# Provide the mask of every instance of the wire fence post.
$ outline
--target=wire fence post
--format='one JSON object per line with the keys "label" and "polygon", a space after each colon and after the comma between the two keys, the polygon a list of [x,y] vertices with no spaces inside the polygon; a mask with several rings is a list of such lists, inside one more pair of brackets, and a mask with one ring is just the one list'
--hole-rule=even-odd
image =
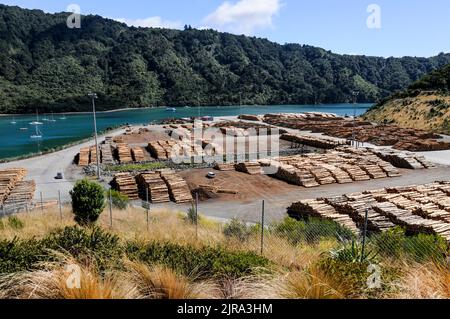
{"label": "wire fence post", "polygon": [[61,222],[63,220],[62,207],[61,198],[61,194],[59,189],[58,191],[58,195],[59,209]]}
{"label": "wire fence post", "polygon": [[365,257],[365,249],[367,233],[368,221],[368,215],[369,209],[366,209],[365,212],[365,218],[364,225],[363,236],[362,249],[361,258],[361,262],[363,262]]}
{"label": "wire fence post", "polygon": [[199,195],[197,191],[196,195],[195,204],[195,217],[196,233],[196,239],[198,239],[198,221],[199,223],[198,209]]}
{"label": "wire fence post", "polygon": [[44,212],[43,197],[42,191],[41,193],[40,191],[40,196],[41,208],[41,212]]}
{"label": "wire fence post", "polygon": [[146,187],[146,219],[147,229],[147,233],[149,230],[149,204],[150,206],[149,202],[149,198],[148,187]]}
{"label": "wire fence post", "polygon": [[112,193],[110,188],[109,191],[109,204],[110,220],[110,228],[113,228],[113,220],[112,203]]}
{"label": "wire fence post", "polygon": [[265,219],[265,200],[263,200],[262,203],[262,207],[261,224],[261,255],[263,255],[264,251],[264,237]]}

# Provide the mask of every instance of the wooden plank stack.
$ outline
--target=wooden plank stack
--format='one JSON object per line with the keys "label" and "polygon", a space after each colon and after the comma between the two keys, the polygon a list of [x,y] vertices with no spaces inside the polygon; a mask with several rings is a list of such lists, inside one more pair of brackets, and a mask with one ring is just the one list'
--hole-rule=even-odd
{"label": "wooden plank stack", "polygon": [[84,167],[84,166],[88,166],[90,161],[90,149],[89,147],[85,147],[80,150],[79,156],[78,165]]}
{"label": "wooden plank stack", "polygon": [[128,173],[119,173],[114,176],[112,183],[113,187],[122,194],[127,196],[130,200],[135,200],[139,198],[138,193],[138,189],[137,184],[135,178],[132,174]]}
{"label": "wooden plank stack", "polygon": [[148,190],[149,201],[153,203],[163,203],[170,202],[169,191],[167,186],[165,182],[161,177],[160,172],[147,172],[149,173],[144,173],[137,176],[136,180],[139,186],[139,191],[140,195],[143,200],[147,200],[147,192]]}
{"label": "wooden plank stack", "polygon": [[131,149],[132,157],[135,163],[136,162],[144,162],[145,160],[145,158],[144,153],[142,148],[138,147],[135,147]]}
{"label": "wooden plank stack", "polygon": [[170,197],[173,202],[177,203],[189,203],[193,201],[192,195],[188,185],[184,179],[174,171],[170,170],[161,171],[161,177],[165,182],[168,188]]}
{"label": "wooden plank stack", "polygon": [[10,169],[4,169],[0,170],[0,205],[4,202],[10,194],[10,193],[17,184],[23,180],[27,173],[27,169],[17,168]]}
{"label": "wooden plank stack", "polygon": [[295,143],[308,146],[325,149],[333,149],[340,146],[345,144],[345,143],[337,141],[337,140],[316,137],[303,135],[299,135],[287,133],[281,136],[281,139],[284,140]]}
{"label": "wooden plank stack", "polygon": [[20,210],[30,206],[32,200],[36,189],[36,185],[34,181],[21,181],[16,183],[14,188],[11,191],[9,195],[5,201],[4,204],[5,209],[13,209]]}
{"label": "wooden plank stack", "polygon": [[115,164],[114,158],[113,157],[112,148],[111,144],[107,143],[101,145],[101,161],[103,164],[110,165]]}
{"label": "wooden plank stack", "polygon": [[129,146],[127,144],[123,143],[119,143],[118,145],[117,143],[117,151],[119,162],[122,164],[132,163],[133,161],[131,154],[131,150]]}
{"label": "wooden plank stack", "polygon": [[311,200],[303,200],[293,204],[288,210],[288,214],[293,218],[299,219],[304,219],[310,217],[314,217],[331,220],[346,228],[350,230],[355,234],[359,234],[359,230],[355,222],[347,215],[341,214],[323,200],[315,199]]}
{"label": "wooden plank stack", "polygon": [[262,165],[257,162],[247,162],[243,163],[240,163],[235,166],[236,171],[246,173],[250,175],[259,175],[263,174],[263,171],[261,166]]}

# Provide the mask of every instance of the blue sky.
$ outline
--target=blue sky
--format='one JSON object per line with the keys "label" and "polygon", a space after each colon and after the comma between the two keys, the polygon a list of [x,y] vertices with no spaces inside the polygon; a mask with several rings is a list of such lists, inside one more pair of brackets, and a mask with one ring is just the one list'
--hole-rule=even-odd
{"label": "blue sky", "polygon": [[[78,4],[82,14],[98,14],[102,16],[121,20],[131,25],[182,28],[186,23],[198,28],[210,27],[218,30],[267,38],[283,44],[287,42],[314,45],[339,53],[384,56],[431,56],[443,52],[450,52],[449,32],[450,28],[450,1],[446,0],[275,0],[131,0],[124,1],[89,0],[8,0],[0,0],[0,3],[28,8],[42,9],[47,12],[65,12],[70,4]],[[368,13],[368,7],[373,4],[377,5],[371,8]]]}

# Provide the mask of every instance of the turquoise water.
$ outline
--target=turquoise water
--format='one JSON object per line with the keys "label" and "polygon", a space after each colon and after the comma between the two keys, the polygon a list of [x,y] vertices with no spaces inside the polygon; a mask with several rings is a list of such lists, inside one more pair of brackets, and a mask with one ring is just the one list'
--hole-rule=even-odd
{"label": "turquoise water", "polygon": [[[30,136],[35,134],[35,128],[28,123],[36,120],[36,116],[30,115],[0,117],[0,159],[4,159],[42,152],[46,150],[90,137],[93,131],[93,122],[91,114],[85,114],[67,115],[65,120],[61,119],[62,115],[54,114],[55,122],[48,122],[43,120],[52,116],[42,115],[39,120],[45,124],[38,126],[44,137],[40,140],[33,140]],[[164,109],[153,109],[131,110],[97,114],[97,123],[99,131],[112,127],[124,124],[144,124],[169,118],[178,118],[196,116],[233,116],[241,114],[263,114],[284,112],[288,113],[309,112],[314,111],[335,113],[339,115],[353,115],[355,107],[357,116],[362,114],[372,105],[368,104],[336,104],[319,106],[311,105],[265,106],[222,107],[180,108],[175,112],[168,112]],[[20,130],[27,127],[27,131]],[[15,120],[17,124],[11,124]]]}

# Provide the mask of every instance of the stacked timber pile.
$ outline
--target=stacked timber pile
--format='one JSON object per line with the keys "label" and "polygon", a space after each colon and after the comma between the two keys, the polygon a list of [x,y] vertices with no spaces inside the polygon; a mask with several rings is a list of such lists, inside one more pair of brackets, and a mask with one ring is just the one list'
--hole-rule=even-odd
{"label": "stacked timber pile", "polygon": [[349,174],[353,181],[366,181],[371,179],[369,175],[362,169],[358,166],[354,165],[346,164],[341,166],[342,169]]}
{"label": "stacked timber pile", "polygon": [[165,182],[168,188],[171,200],[176,203],[189,203],[193,201],[192,195],[189,187],[185,180],[179,175],[174,171],[169,170],[165,171],[161,171],[161,177]]}
{"label": "stacked timber pile", "polygon": [[286,133],[281,136],[281,139],[284,140],[298,144],[305,145],[318,148],[327,149],[333,149],[346,144],[346,143],[335,140],[324,138],[314,137],[310,136],[300,135]]}
{"label": "stacked timber pile", "polygon": [[[97,163],[97,150],[96,146],[92,146],[91,148],[90,146],[90,164],[95,163]],[[99,153],[99,162],[101,157],[101,156]]]}
{"label": "stacked timber pile", "polygon": [[117,153],[119,161],[122,164],[132,163],[133,161],[131,154],[131,150],[129,146],[127,144],[123,143],[124,144],[121,143],[117,144]]}
{"label": "stacked timber pile", "polygon": [[133,157],[134,162],[144,162],[145,160],[144,152],[143,152],[142,148],[138,147],[135,147],[131,149],[132,159]]}
{"label": "stacked timber pile", "polygon": [[446,223],[441,221],[437,221],[423,218],[408,211],[403,209],[398,208],[395,204],[388,202],[383,202],[381,203],[377,203],[373,205],[373,208],[381,214],[385,215],[393,222],[398,225],[405,227],[409,232],[414,233],[427,233],[436,234],[441,236],[447,240],[447,242],[450,242],[450,223]]}
{"label": "stacked timber pile", "polygon": [[338,184],[342,184],[351,183],[353,182],[349,174],[342,169],[334,165],[322,164],[321,165],[321,166],[328,170],[331,174]]}
{"label": "stacked timber pile", "polygon": [[264,122],[269,124],[274,125],[317,133],[322,133],[330,136],[347,139],[355,139],[361,142],[368,142],[380,146],[392,146],[397,149],[412,151],[422,151],[445,150],[450,149],[450,143],[437,141],[442,137],[432,133],[415,129],[406,129],[398,127],[394,125],[376,125],[362,120],[350,121],[342,118],[319,116],[315,114],[292,115],[280,114],[269,114],[264,117]]}
{"label": "stacked timber pile", "polygon": [[4,209],[23,209],[30,206],[32,200],[36,189],[36,183],[33,181],[21,181],[16,183],[14,188],[12,189],[4,203]]}
{"label": "stacked timber pile", "polygon": [[169,191],[165,181],[161,178],[161,174],[158,172],[147,172],[149,173],[144,173],[137,176],[136,180],[139,186],[140,195],[142,199],[147,200],[147,193],[149,198],[148,198],[150,202],[155,203],[163,203],[170,202]]}
{"label": "stacked timber pile", "polygon": [[316,187],[320,185],[317,181],[315,176],[311,172],[310,170],[304,169],[300,169],[291,165],[279,164],[277,173],[273,176],[288,183],[295,185],[304,186],[302,187],[309,188]]}
{"label": "stacked timber pile", "polygon": [[387,218],[374,210],[371,205],[377,201],[370,195],[366,196],[361,193],[359,194],[355,194],[344,196],[340,196],[324,199],[326,203],[334,207],[339,213],[349,215],[359,228],[363,229],[365,222],[366,209],[368,213],[368,230],[375,232],[384,232],[396,226]]}
{"label": "stacked timber pile", "polygon": [[246,173],[252,175],[259,175],[263,174],[263,171],[261,166],[262,165],[257,162],[247,162],[243,163],[240,163],[235,166],[236,171]]}
{"label": "stacked timber pile", "polygon": [[332,175],[330,171],[323,167],[319,166],[314,166],[310,168],[310,170],[311,174],[315,177],[316,181],[321,185],[324,185],[333,184],[337,182],[335,178]]}
{"label": "stacked timber pile", "polygon": [[147,148],[148,150],[155,159],[164,160],[168,159],[167,153],[165,149],[157,142],[159,141],[154,141],[156,142],[151,142],[149,143]]}
{"label": "stacked timber pile", "polygon": [[111,165],[115,163],[113,156],[112,149],[112,147],[110,143],[106,143],[101,145],[101,156],[102,154],[101,161],[102,163],[107,165]]}
{"label": "stacked timber pile", "polygon": [[[390,163],[396,167],[400,168],[413,169],[421,169],[434,166],[430,163],[429,163],[423,158],[416,155],[412,153],[395,151],[396,150],[389,150],[383,149],[375,150],[375,149],[371,151],[380,158],[385,161]],[[421,164],[423,160],[424,164]]]}
{"label": "stacked timber pile", "polygon": [[139,198],[138,193],[138,189],[135,178],[129,173],[119,173],[114,176],[112,183],[113,187],[122,194],[126,196],[131,200],[135,200]]}
{"label": "stacked timber pile", "polygon": [[18,183],[22,181],[27,173],[27,169],[15,168],[10,169],[6,169],[0,170],[0,205],[6,200],[10,193],[16,185]]}
{"label": "stacked timber pile", "polygon": [[290,217],[298,219],[306,219],[310,217],[314,217],[331,220],[346,228],[350,230],[355,234],[359,234],[359,230],[357,226],[353,220],[347,215],[338,213],[333,207],[322,200],[315,199],[313,200],[303,200],[299,202],[293,204],[288,210]]}
{"label": "stacked timber pile", "polygon": [[377,179],[386,178],[387,176],[387,175],[379,165],[371,164],[367,164],[359,166],[373,179]]}
{"label": "stacked timber pile", "polygon": [[234,171],[235,169],[235,164],[233,163],[223,163],[221,164],[216,164],[214,167],[215,170],[224,171]]}
{"label": "stacked timber pile", "polygon": [[90,148],[88,147],[86,147],[81,149],[79,154],[78,165],[81,166],[88,166],[90,161]]}
{"label": "stacked timber pile", "polygon": [[262,120],[261,116],[253,115],[241,115],[237,118],[241,120],[254,121],[260,122]]}

